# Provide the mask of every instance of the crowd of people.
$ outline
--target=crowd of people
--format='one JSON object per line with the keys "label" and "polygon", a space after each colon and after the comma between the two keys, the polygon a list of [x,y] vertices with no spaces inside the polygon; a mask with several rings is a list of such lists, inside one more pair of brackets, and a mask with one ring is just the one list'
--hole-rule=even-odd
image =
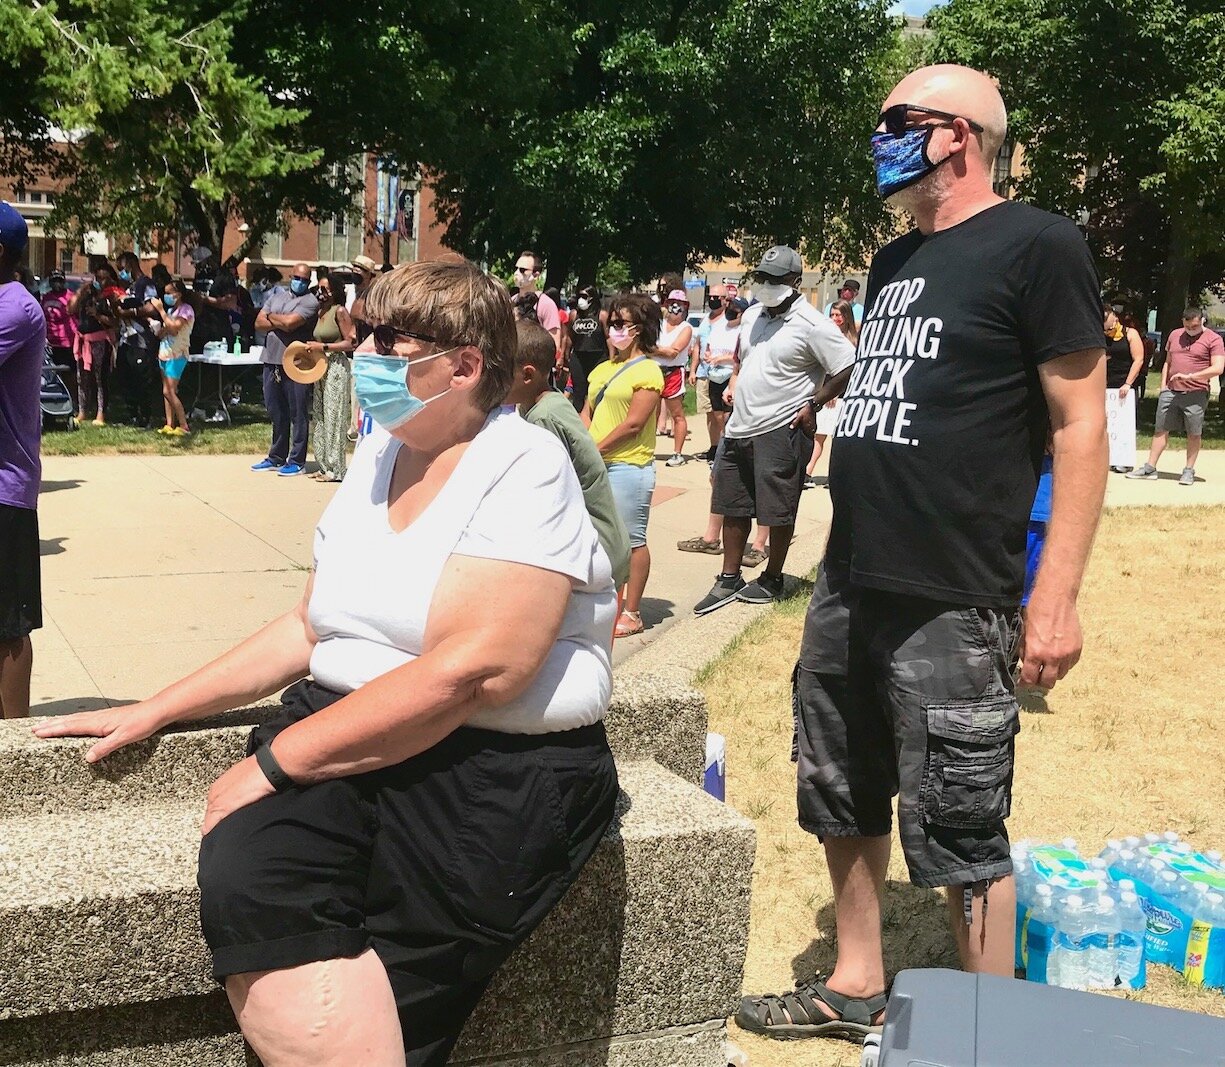
{"label": "crowd of people", "polygon": [[[1007,831],[1019,715],[1016,686],[1051,688],[1077,664],[1082,641],[1076,603],[1108,477],[1107,404],[1128,398],[1140,372],[1133,336],[1102,303],[1099,276],[1083,237],[1070,220],[995,195],[990,179],[1008,119],[997,85],[980,72],[944,65],[908,74],[886,100],[870,142],[880,194],[916,224],[874,256],[861,305],[850,282],[823,314],[801,294],[802,259],[792,246],[769,247],[751,272],[753,302],[716,288],[696,329],[680,276],[664,276],[655,294],[579,292],[574,306],[539,287],[543,263],[532,251],[518,256],[512,287],[459,258],[365,274],[347,311],[333,279],[296,264],[286,286],[266,286],[251,325],[264,335],[264,396],[273,425],[270,451],[254,470],[303,473],[314,372],[323,477],[343,479],[314,532],[314,566],[298,605],[216,660],[139,704],[42,722],[38,736],[94,735],[91,763],[157,731],[283,692],[281,713],[251,733],[247,754],[209,790],[199,871],[203,933],[242,1030],[268,1067],[304,1062],[441,1065],[494,972],[571,885],[612,822],[618,781],[602,723],[612,695],[611,638],[639,632],[651,561],[647,535],[657,462],[681,466],[688,428],[680,397],[691,380],[710,431],[711,526],[679,548],[722,556],[721,573],[694,611],[779,600],[796,515],[818,445],[829,445],[832,524],[792,674],[798,821],[823,847],[836,901],[837,964],[784,993],[745,997],[735,1017],[742,1027],[773,1037],[862,1036],[881,1028],[887,999],[880,924],[894,814],[912,883],[946,890],[952,935],[967,970],[1012,975],[1015,898]],[[9,207],[0,216],[0,545],[14,581],[0,608],[0,701],[29,666],[28,632],[37,625],[37,410],[13,400],[34,381],[51,318],[11,280],[25,226]],[[104,265],[63,311],[77,326],[72,352],[102,419],[119,329],[154,303],[162,378],[183,354],[179,337],[240,304],[223,271],[128,297],[125,277]],[[1159,432],[1198,434],[1207,384],[1225,359],[1191,308],[1163,370]],[[1027,532],[1042,470],[1051,474],[1041,559],[1027,586]],[[374,425],[345,468],[350,393]],[[1132,475],[1153,476],[1165,436]],[[755,548],[765,566],[753,582],[741,576]],[[168,426],[181,427],[173,391],[164,394]],[[656,456],[662,431],[672,433],[670,455]],[[198,276],[215,260],[198,248]]]}

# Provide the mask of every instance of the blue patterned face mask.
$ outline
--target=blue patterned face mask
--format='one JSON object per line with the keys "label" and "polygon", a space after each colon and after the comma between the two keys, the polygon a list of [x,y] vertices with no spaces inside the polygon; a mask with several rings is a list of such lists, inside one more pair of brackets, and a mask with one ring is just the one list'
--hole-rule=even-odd
{"label": "blue patterned face mask", "polygon": [[358,352],[354,355],[352,368],[356,397],[362,410],[370,415],[375,422],[388,431],[394,430],[416,415],[429,403],[445,395],[450,389],[424,400],[415,397],[407,383],[409,365],[430,361],[455,350],[455,348],[410,360],[389,356]]}
{"label": "blue patterned face mask", "polygon": [[906,130],[900,137],[886,132],[872,134],[871,145],[874,159],[878,192],[881,197],[886,199],[895,193],[916,183],[938,168],[946,159],[936,163],[931,162],[927,153],[932,134],[937,127],[931,126],[920,126]]}

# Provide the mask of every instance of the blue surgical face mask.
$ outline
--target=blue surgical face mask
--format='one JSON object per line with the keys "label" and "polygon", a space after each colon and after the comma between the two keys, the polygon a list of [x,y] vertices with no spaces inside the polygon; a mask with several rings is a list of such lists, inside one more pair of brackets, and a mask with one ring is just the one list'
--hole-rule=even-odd
{"label": "blue surgical face mask", "polygon": [[118,272],[119,279],[124,282],[129,282],[133,279],[130,271],[123,269]]}
{"label": "blue surgical face mask", "polygon": [[950,158],[933,163],[927,153],[935,126],[922,126],[908,129],[899,138],[887,133],[877,133],[872,136],[871,143],[875,166],[878,194],[886,199],[895,193],[916,183],[931,173]]}
{"label": "blue surgical face mask", "polygon": [[307,293],[309,287],[309,283],[306,279],[293,278],[290,283],[291,292],[296,296],[301,296]]}
{"label": "blue surgical face mask", "polygon": [[92,280],[92,288],[96,291],[100,291],[102,287],[101,282],[96,278]]}
{"label": "blue surgical face mask", "polygon": [[450,389],[424,400],[414,396],[407,383],[409,366],[435,359],[454,350],[450,349],[411,360],[390,356],[359,352],[355,354],[352,367],[356,397],[362,410],[370,414],[373,420],[388,431],[394,430],[416,415],[429,403],[445,395]]}
{"label": "blue surgical face mask", "polygon": [[165,293],[163,296],[163,303],[168,308],[174,308],[176,301],[176,297],[170,293]]}

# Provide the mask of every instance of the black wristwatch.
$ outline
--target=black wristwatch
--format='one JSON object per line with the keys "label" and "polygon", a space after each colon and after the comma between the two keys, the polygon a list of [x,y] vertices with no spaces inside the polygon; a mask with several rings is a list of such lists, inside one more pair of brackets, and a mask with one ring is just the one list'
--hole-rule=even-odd
{"label": "black wristwatch", "polygon": [[297,785],[283,769],[271,751],[270,742],[258,748],[254,754],[260,769],[278,794]]}

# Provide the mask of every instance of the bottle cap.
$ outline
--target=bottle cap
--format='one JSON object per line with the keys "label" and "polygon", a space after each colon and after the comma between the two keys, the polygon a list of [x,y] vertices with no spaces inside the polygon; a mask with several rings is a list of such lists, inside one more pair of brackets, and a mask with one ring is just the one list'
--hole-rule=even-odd
{"label": "bottle cap", "polygon": [[1174,843],[1180,841],[1180,835],[1173,831],[1167,831],[1162,834],[1162,838],[1167,842]]}

